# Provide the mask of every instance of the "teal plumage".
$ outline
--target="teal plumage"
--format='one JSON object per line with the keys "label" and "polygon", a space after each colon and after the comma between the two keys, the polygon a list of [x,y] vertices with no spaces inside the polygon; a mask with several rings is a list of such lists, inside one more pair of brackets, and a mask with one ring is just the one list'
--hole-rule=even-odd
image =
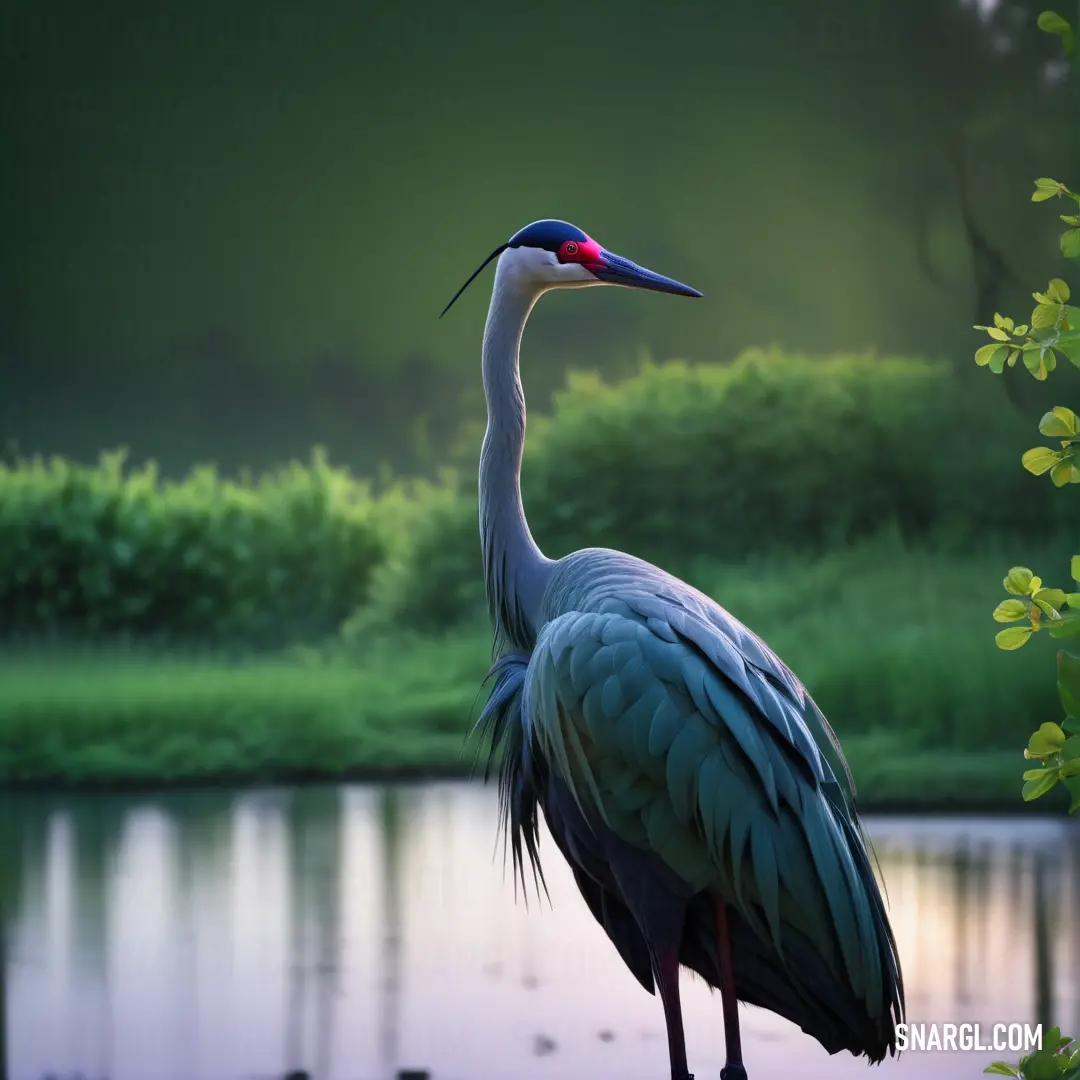
{"label": "teal plumage", "polygon": [[[513,716],[500,731],[507,781],[506,813],[517,802],[513,822],[531,822],[523,840],[533,867],[538,867],[534,816],[521,812],[521,794],[532,781],[538,806],[544,802],[543,781],[519,768],[524,745],[566,789],[584,820],[599,819],[622,842],[658,858],[691,895],[722,897],[763,947],[760,962],[790,980],[801,1006],[785,1013],[820,1038],[812,997],[825,986],[850,1018],[846,1026],[831,1019],[824,1043],[831,1050],[848,1049],[877,1061],[895,1049],[894,1026],[903,1018],[903,989],[896,949],[854,805],[854,788],[836,738],[804,687],[767,646],[715,602],[647,563],[614,551],[587,548],[558,563],[543,601],[543,623],[530,653],[514,660]],[[710,929],[696,948],[704,954],[716,951]],[[714,959],[699,973],[718,986]],[[521,842],[515,842],[515,863],[523,870]]]}
{"label": "teal plumage", "polygon": [[838,742],[804,687],[761,640],[709,598],[648,563],[608,549],[587,549],[553,562],[540,552],[527,525],[519,489],[526,413],[517,360],[522,333],[536,299],[549,288],[608,283],[697,296],[698,292],[611,254],[569,223],[546,220],[529,225],[491,255],[499,260],[483,343],[482,365],[488,420],[480,459],[479,524],[486,594],[494,632],[491,694],[477,725],[491,738],[490,768],[497,760],[501,820],[523,886],[528,862],[540,889],[539,821],[542,815],[588,906],[639,983],[663,998],[672,1080],[689,1080],[679,998],[679,968],[688,967],[721,990],[727,1057],[721,1080],[744,1080],[737,1001],[769,1008],[802,1027],[832,1053],[845,1049],[876,1062],[895,1050],[895,1026],[904,1016],[904,991],[896,948],[855,808],[855,790]]}

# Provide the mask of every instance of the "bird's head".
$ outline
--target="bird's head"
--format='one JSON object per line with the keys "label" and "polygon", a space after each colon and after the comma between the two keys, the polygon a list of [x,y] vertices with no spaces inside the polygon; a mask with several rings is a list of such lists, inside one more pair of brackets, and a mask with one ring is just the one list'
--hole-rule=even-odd
{"label": "bird's head", "polygon": [[519,231],[507,242],[495,249],[458,291],[442,313],[446,312],[488,263],[498,257],[500,275],[542,292],[552,288],[598,285],[616,285],[693,297],[703,296],[700,292],[681,283],[653,272],[607,250],[580,229],[565,221],[546,219],[534,222]]}

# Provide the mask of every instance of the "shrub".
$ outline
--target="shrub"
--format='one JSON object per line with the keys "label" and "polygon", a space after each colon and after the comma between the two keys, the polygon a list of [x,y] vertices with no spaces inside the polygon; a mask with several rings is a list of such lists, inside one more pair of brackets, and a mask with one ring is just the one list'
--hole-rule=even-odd
{"label": "shrub", "polygon": [[[611,386],[589,373],[571,373],[551,415],[530,418],[523,479],[525,507],[537,542],[552,558],[589,544],[621,548],[691,576],[697,560],[741,560],[751,553],[820,551],[892,527],[908,542],[947,541],[952,550],[967,550],[979,534],[1051,533],[1066,516],[1061,507],[1020,487],[1022,479],[1001,466],[1026,441],[1023,426],[998,400],[959,385],[950,367],[923,361],[860,356],[817,359],[752,349],[730,365],[645,364],[636,376]],[[452,477],[441,486],[397,488],[394,535],[401,537],[388,564],[377,571],[372,608],[353,619],[350,629],[395,624],[426,631],[455,624],[483,605],[475,494]],[[985,447],[970,440],[992,415],[1007,433],[1001,444]]]}
{"label": "shrub", "polygon": [[196,468],[180,483],[161,483],[153,464],[125,472],[123,453],[104,455],[95,469],[57,459],[24,461],[0,469],[0,634],[38,636],[110,634],[270,642],[334,633],[348,613],[365,600],[373,568],[385,558],[387,541],[378,528],[368,487],[329,465],[322,451],[315,451],[309,468],[296,463],[256,481],[225,481],[211,467]]}
{"label": "shrub", "polygon": [[438,485],[416,482],[397,485],[381,498],[379,511],[386,525],[385,532],[395,537],[388,559],[374,571],[369,604],[354,614],[344,628],[347,637],[354,637],[371,630],[380,631],[393,627],[428,632],[451,626],[476,613],[484,604],[483,573],[478,527],[478,503],[474,493],[463,494],[457,474],[447,470]]}
{"label": "shrub", "polygon": [[[863,356],[816,359],[753,349],[730,365],[646,364],[636,376],[612,386],[589,374],[571,374],[551,416],[533,416],[527,440],[523,481],[525,506],[539,544],[552,557],[589,544],[619,547],[683,573],[698,558],[729,560],[772,551],[813,552],[895,526],[906,542],[949,533],[954,543],[984,533],[1052,531],[1069,513],[1004,466],[1027,445],[1023,424],[1003,408],[996,416],[1006,435],[990,447],[970,438],[994,416],[993,403],[958,385],[949,368],[921,361]],[[106,455],[97,468],[35,460],[0,469],[0,635],[128,635],[272,643],[331,634],[348,618],[350,632],[391,624],[426,632],[453,625],[483,605],[475,490],[447,472],[439,483],[392,484],[378,499],[317,451],[309,468],[295,463],[256,482],[223,480],[212,468],[197,469],[178,485],[161,483],[152,465],[125,473],[123,455]]]}
{"label": "shrub", "polygon": [[[730,365],[646,364],[634,378],[607,386],[595,374],[572,373],[551,417],[532,425],[523,478],[525,504],[538,542],[552,557],[585,545],[616,546],[647,558],[675,560],[691,556],[734,557],[769,549],[817,550],[875,532],[886,522],[896,522],[904,536],[912,539],[943,528],[1039,531],[1063,515],[1047,498],[1033,494],[1014,473],[999,466],[1025,445],[1022,424],[999,402],[960,386],[948,365],[867,355],[814,359],[775,351],[749,350]],[[990,416],[1006,430],[1002,441],[989,447],[972,443],[971,432],[984,426]]]}

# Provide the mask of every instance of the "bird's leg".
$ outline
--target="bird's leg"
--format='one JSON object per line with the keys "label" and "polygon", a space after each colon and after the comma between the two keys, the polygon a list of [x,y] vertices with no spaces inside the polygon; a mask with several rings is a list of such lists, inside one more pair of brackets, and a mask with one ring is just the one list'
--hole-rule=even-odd
{"label": "bird's leg", "polygon": [[654,964],[665,1014],[672,1080],[694,1080],[688,1070],[683,1023],[681,1012],[679,985],[679,958],[677,948],[667,948],[654,954]]}
{"label": "bird's leg", "polygon": [[721,1080],[746,1080],[746,1073],[743,1066],[739,1025],[738,1006],[731,952],[731,943],[726,903],[721,899],[716,902],[717,953],[720,971],[722,1004],[726,1047],[726,1066],[721,1072]]}

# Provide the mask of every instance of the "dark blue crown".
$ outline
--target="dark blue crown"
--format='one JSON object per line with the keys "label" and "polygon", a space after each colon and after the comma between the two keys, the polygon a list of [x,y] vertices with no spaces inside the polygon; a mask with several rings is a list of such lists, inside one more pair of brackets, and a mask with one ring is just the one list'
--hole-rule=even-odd
{"label": "dark blue crown", "polygon": [[580,243],[588,240],[588,236],[580,229],[568,222],[554,219],[545,219],[528,224],[511,238],[507,246],[511,248],[528,247],[539,248],[556,252],[564,242],[572,240]]}

